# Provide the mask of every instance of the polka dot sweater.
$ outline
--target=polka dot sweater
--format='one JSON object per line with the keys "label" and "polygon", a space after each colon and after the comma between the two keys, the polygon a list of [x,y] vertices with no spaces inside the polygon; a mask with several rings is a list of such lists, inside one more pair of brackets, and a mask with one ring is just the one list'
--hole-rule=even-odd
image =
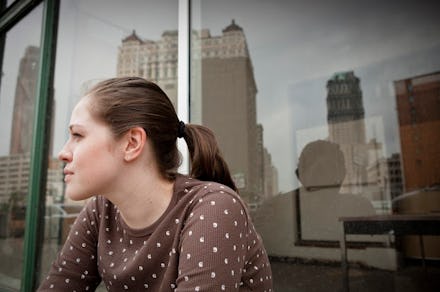
{"label": "polka dot sweater", "polygon": [[37,291],[94,291],[102,280],[108,291],[272,291],[272,277],[270,265],[261,238],[256,232],[243,202],[234,191],[218,183],[204,182],[179,175],[176,179],[172,200],[163,215],[152,225],[143,229],[132,229],[125,224],[116,206],[101,196],[97,196],[88,202],[73,225],[65,244],[52,266],[50,272]]}

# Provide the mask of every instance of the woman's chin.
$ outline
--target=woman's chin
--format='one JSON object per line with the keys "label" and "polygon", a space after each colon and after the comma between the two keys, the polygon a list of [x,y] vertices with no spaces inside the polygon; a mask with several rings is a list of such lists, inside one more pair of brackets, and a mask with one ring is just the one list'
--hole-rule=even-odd
{"label": "woman's chin", "polygon": [[80,193],[70,192],[66,190],[66,197],[73,201],[80,201],[85,200],[93,196],[94,195],[89,195],[82,193]]}

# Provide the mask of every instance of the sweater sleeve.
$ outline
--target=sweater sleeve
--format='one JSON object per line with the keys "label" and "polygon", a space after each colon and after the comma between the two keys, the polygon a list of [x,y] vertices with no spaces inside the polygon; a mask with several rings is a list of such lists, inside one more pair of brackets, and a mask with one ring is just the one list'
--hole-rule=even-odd
{"label": "sweater sleeve", "polygon": [[48,275],[41,284],[37,291],[41,292],[48,291],[94,291],[101,280],[97,268],[97,251],[98,225],[97,218],[98,206],[97,202],[98,200],[95,196],[79,214],[69,233],[69,235],[62,249],[53,263]]}
{"label": "sweater sleeve", "polygon": [[177,283],[177,291],[238,291],[243,271],[246,254],[248,249],[247,240],[248,220],[243,206],[240,201],[225,193],[211,193],[198,200],[192,210],[182,230]]}

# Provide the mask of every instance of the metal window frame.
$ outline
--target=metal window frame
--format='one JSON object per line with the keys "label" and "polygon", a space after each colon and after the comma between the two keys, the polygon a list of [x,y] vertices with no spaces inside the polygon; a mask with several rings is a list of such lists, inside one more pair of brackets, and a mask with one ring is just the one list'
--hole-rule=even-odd
{"label": "metal window frame", "polygon": [[[36,103],[31,150],[29,188],[27,197],[26,222],[23,250],[23,261],[22,278],[20,291],[27,292],[35,291],[40,269],[41,255],[44,233],[44,213],[49,143],[53,101],[53,86],[59,7],[59,0],[17,0],[8,7],[1,10],[0,17],[0,29],[1,45],[3,49],[6,32],[18,23],[36,7],[43,2],[42,32],[40,42],[40,58],[38,75]],[[3,50],[1,50],[1,62],[3,59]]]}
{"label": "metal window frame", "polygon": [[[190,123],[190,107],[189,109],[190,101],[190,52],[191,8],[191,0],[179,0],[178,27],[178,96],[177,101],[178,115],[181,120],[186,123]],[[179,172],[184,173],[189,173],[189,158],[187,145],[183,139],[178,139],[178,146],[179,150],[182,155],[182,163],[179,169]]]}

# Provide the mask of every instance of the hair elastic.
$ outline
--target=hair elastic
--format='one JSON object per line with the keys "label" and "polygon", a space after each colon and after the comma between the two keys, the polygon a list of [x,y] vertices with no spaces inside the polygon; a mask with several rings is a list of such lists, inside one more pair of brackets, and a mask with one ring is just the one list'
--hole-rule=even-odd
{"label": "hair elastic", "polygon": [[179,121],[178,131],[177,136],[179,138],[183,138],[185,134],[185,123],[183,121]]}

